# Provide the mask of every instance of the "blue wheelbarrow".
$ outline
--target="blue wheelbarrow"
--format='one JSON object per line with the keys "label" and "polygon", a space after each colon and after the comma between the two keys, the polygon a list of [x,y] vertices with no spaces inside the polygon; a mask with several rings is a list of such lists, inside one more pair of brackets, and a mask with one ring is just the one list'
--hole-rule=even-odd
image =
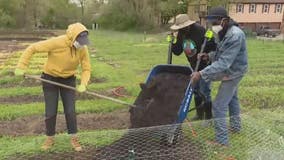
{"label": "blue wheelbarrow", "polygon": [[[194,84],[192,84],[192,81],[190,81],[185,92],[184,97],[179,108],[177,115],[176,121],[175,121],[173,126],[168,130],[167,135],[163,136],[167,143],[170,144],[174,144],[177,142],[180,135],[181,128],[181,124],[183,123],[187,116],[189,111],[190,111],[190,103],[192,99],[193,95],[194,88]],[[169,45],[168,56],[168,64],[162,65],[158,65],[153,68],[152,69],[149,74],[146,80],[146,84],[150,82],[152,78],[162,73],[178,73],[186,75],[190,75],[194,72],[192,71],[197,71],[200,63],[200,59],[198,59],[197,64],[195,70],[194,70],[188,65],[189,66],[175,65],[171,64],[172,62],[172,47],[173,41],[171,41]],[[205,46],[206,46],[207,38],[205,38],[201,48],[201,52],[199,53],[203,53]]]}

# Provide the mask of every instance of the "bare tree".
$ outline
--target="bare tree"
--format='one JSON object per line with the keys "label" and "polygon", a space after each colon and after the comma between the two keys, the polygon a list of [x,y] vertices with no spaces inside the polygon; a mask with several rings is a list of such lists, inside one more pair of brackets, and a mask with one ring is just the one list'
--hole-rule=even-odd
{"label": "bare tree", "polygon": [[87,0],[78,0],[81,8],[82,20],[84,16],[85,5]]}

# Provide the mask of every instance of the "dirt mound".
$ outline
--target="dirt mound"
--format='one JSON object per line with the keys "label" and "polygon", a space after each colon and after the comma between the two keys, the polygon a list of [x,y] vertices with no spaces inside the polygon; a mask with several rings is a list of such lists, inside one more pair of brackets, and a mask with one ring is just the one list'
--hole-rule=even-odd
{"label": "dirt mound", "polygon": [[149,83],[145,84],[141,84],[141,88],[142,90],[139,95],[134,104],[138,107],[130,109],[131,128],[135,128],[155,126],[162,125],[171,124],[175,122],[181,102],[182,102],[186,88],[191,78],[187,75],[181,74],[176,74],[162,73],[153,78]]}
{"label": "dirt mound", "polygon": [[[128,128],[129,124],[129,114],[126,109],[121,111],[116,111],[111,113],[93,114],[79,114],[77,117],[77,121],[79,130],[88,130],[111,129],[124,129]],[[29,135],[33,135],[44,134],[45,132],[44,116],[31,116],[27,117],[19,118],[12,121],[0,121],[0,135],[18,136]],[[66,124],[65,120],[64,115],[58,115],[57,119],[56,130],[59,134],[66,131]]]}

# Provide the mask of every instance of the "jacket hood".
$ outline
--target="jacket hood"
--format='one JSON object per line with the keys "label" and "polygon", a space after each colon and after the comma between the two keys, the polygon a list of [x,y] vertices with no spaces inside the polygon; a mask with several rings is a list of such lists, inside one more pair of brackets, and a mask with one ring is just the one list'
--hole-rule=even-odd
{"label": "jacket hood", "polygon": [[239,24],[237,22],[230,18],[229,21],[228,25],[227,26],[223,28],[224,29],[219,32],[219,36],[220,40],[223,40],[226,35],[226,34],[231,27],[235,26],[239,27]]}
{"label": "jacket hood", "polygon": [[233,26],[235,26],[239,27],[239,26],[238,22],[234,21],[236,20],[230,19],[229,24],[229,28]]}
{"label": "jacket hood", "polygon": [[88,32],[87,28],[82,24],[80,23],[73,23],[75,24],[71,24],[69,25],[67,31],[66,29],[66,34],[68,38],[70,41],[70,45],[72,46],[77,36],[82,32],[86,31]]}

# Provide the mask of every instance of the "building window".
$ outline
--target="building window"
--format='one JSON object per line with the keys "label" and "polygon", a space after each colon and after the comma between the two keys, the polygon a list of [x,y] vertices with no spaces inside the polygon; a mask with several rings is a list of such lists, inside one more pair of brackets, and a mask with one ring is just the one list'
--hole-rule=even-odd
{"label": "building window", "polygon": [[275,9],[275,13],[282,13],[282,4],[276,4]]}
{"label": "building window", "polygon": [[269,13],[269,11],[270,5],[268,4],[263,4],[262,13]]}
{"label": "building window", "polygon": [[256,13],[256,4],[250,4],[249,9],[249,13]]}
{"label": "building window", "polygon": [[200,10],[200,6],[196,5],[194,7],[194,13],[197,14],[198,14]]}
{"label": "building window", "polygon": [[244,9],[244,5],[242,4],[237,4],[237,7],[236,12],[239,13],[243,13]]}

